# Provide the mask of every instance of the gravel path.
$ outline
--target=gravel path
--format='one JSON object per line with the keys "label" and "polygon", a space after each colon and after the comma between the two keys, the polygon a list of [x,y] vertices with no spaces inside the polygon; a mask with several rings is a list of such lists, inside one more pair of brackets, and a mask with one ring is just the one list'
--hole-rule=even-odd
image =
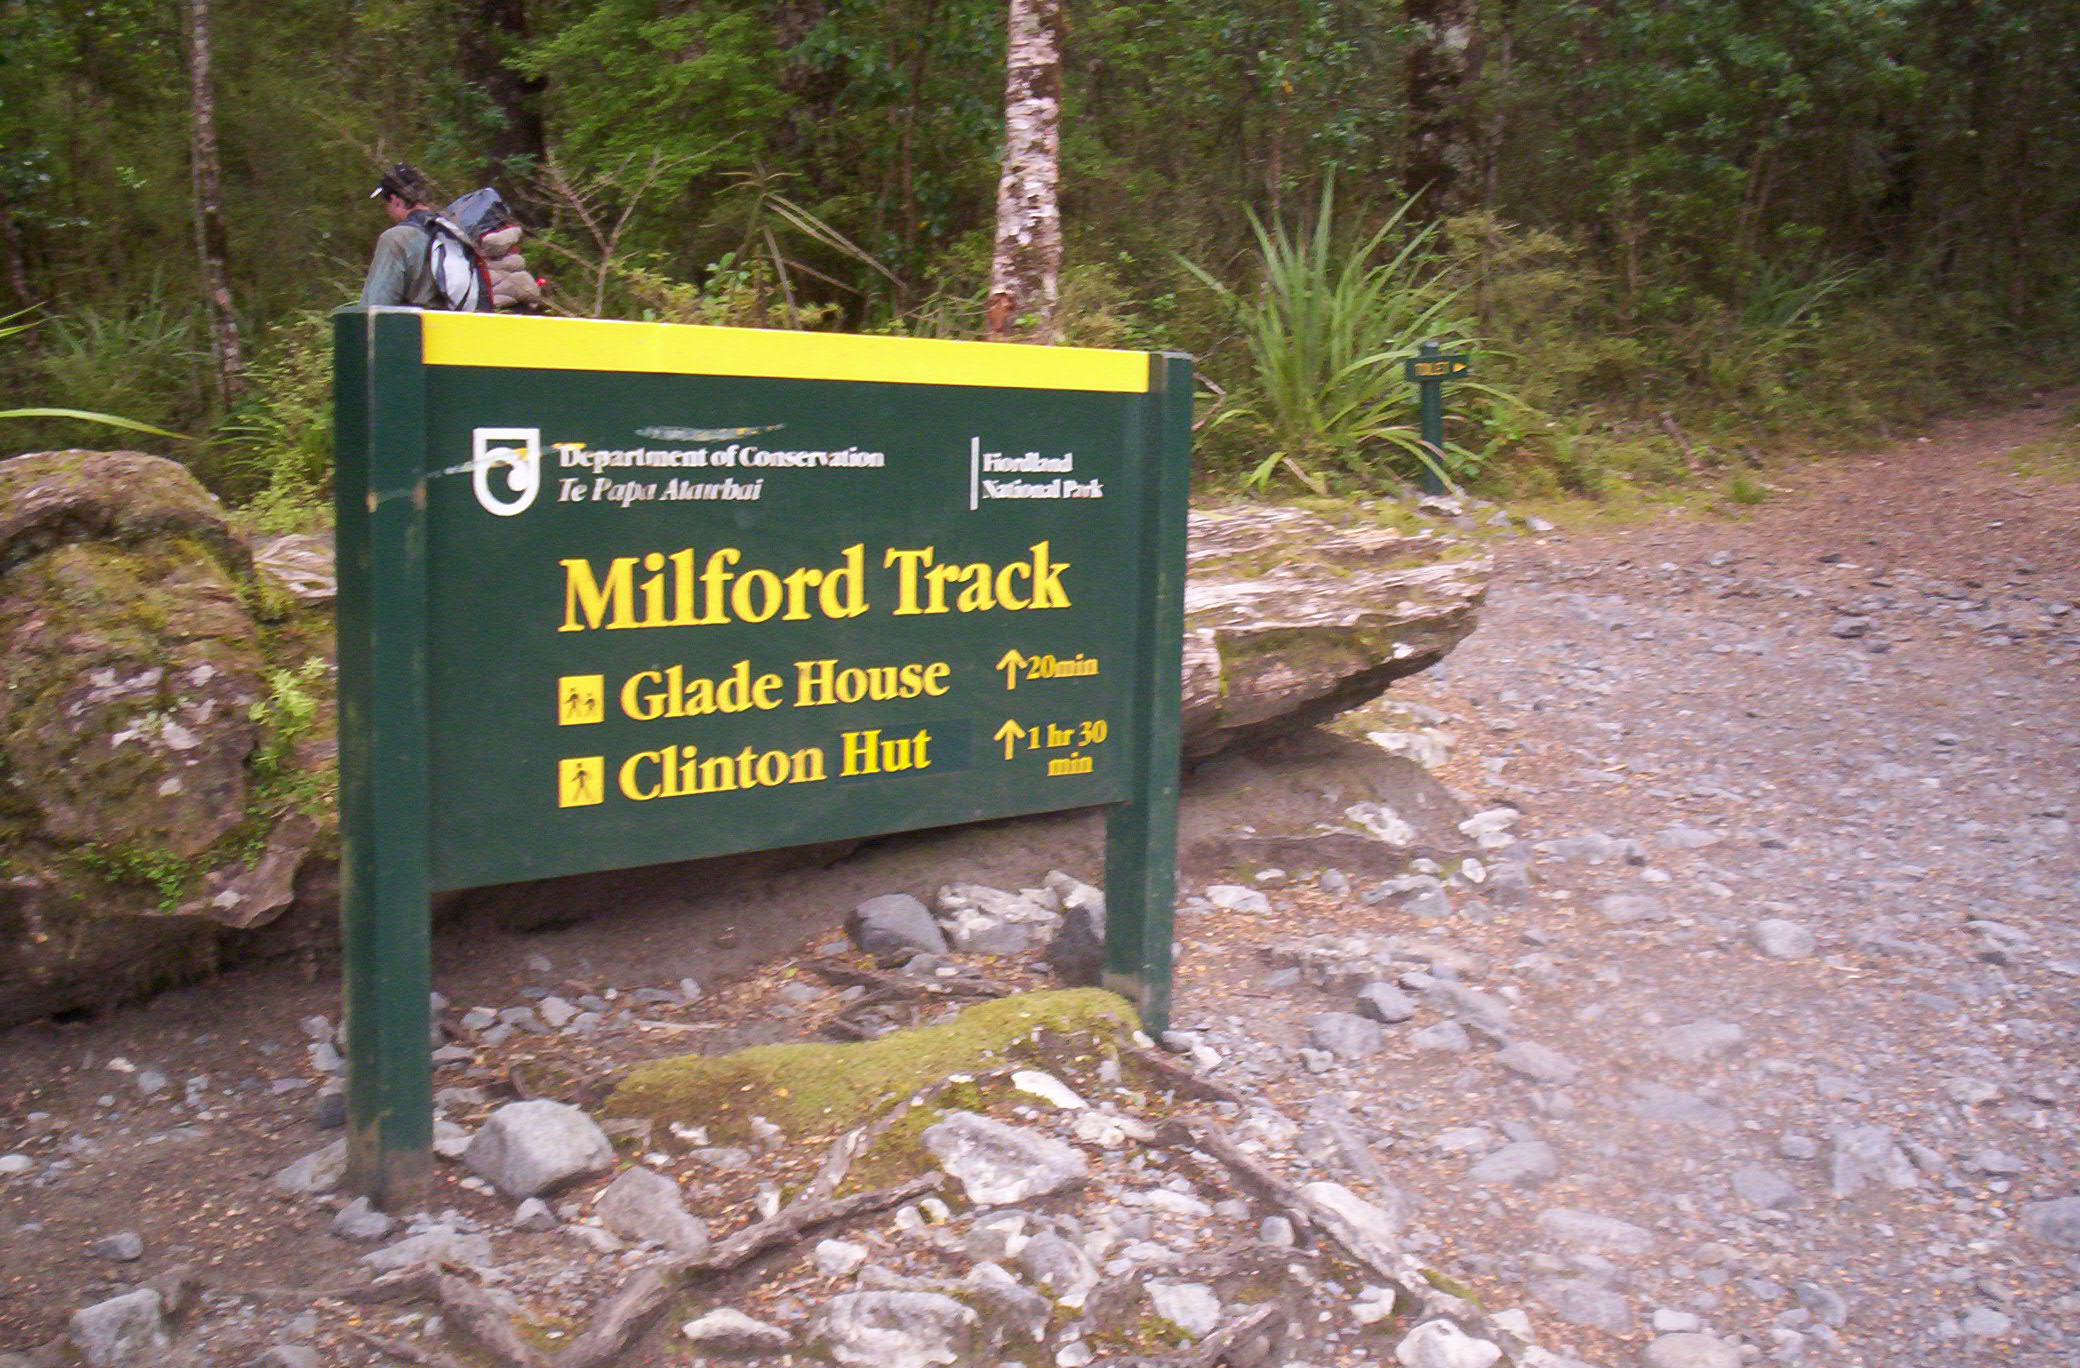
{"label": "gravel path", "polygon": [[[2080,972],[2080,671],[2080,488],[2015,479],[2007,452],[2043,435],[2054,409],[1951,427],[1888,452],[1813,470],[1794,492],[1742,523],[1685,518],[1506,550],[1480,631],[1408,696],[1440,710],[1457,747],[1442,773],[1473,809],[1500,808],[1485,866],[1526,866],[1533,884],[1446,878],[1446,918],[1433,894],[1272,881],[1280,932],[1317,950],[1302,985],[1278,968],[1186,1020],[1217,1050],[1258,1035],[1287,1049],[1287,1112],[1316,1119],[1315,1156],[1336,1168],[1334,1112],[1355,1123],[1396,1185],[1421,1199],[1414,1240],[1498,1304],[1524,1306],[1546,1343],[1602,1364],[1635,1364],[1658,1332],[1707,1331],[1738,1358],[1666,1358],[1666,1364],[1771,1361],[1836,1365],[2069,1365],[2080,1360],[2080,1069],[2073,1054]],[[1349,975],[1320,969],[1338,934],[1353,968],[1380,933],[1423,936],[1451,953],[1394,955],[1417,964],[1376,1048],[1309,1013],[1353,1011]]]}
{"label": "gravel path", "polygon": [[[2080,1066],[2073,1051],[2080,980],[2080,485],[2017,477],[2013,452],[2050,434],[2061,410],[2051,404],[1798,471],[1778,498],[1738,522],[1703,514],[1503,544],[1483,626],[1438,670],[1320,735],[1202,766],[1187,800],[1194,824],[1172,1046],[1238,1100],[1195,1107],[1285,1182],[1347,1184],[1447,1292],[1473,1291],[1499,1327],[1535,1343],[1520,1368],[1724,1368],[1781,1362],[1838,1368],[2067,1367],[2080,1359]],[[341,1195],[289,1199],[271,1175],[336,1135],[340,1117],[312,1095],[336,1068],[337,986],[255,966],[91,1021],[34,1023],[0,1041],[0,1347],[44,1343],[78,1306],[111,1307],[194,1266],[206,1288],[180,1332],[200,1361],[235,1363],[293,1341],[342,1366],[397,1362],[362,1331],[438,1341],[438,1316],[314,1297],[363,1257]],[[837,923],[866,894],[980,878],[993,865],[1017,888],[1093,845],[1088,817],[947,833],[834,869],[545,933],[449,933],[441,985],[454,999],[442,1105],[468,1125],[513,1093],[584,1093],[608,1068],[688,1047],[812,1035],[857,994],[799,972],[801,956],[845,957]],[[1308,1274],[1292,1228],[1152,1124],[1146,1146],[1016,1102],[1010,1113],[1083,1144],[1093,1181],[1034,1227],[1073,1234],[1121,1285],[1200,1275],[1240,1249],[1275,1271],[1226,1268],[1227,1302],[1290,1301],[1291,1334],[1250,1368],[1368,1368],[1383,1361],[1389,1298],[1353,1269]],[[601,1191],[563,1193],[563,1228],[515,1227],[513,1204],[446,1164],[420,1228],[495,1237],[487,1280],[558,1317],[598,1300],[631,1254],[583,1223]],[[782,1148],[749,1167],[650,1153],[718,1232],[750,1221],[774,1179],[821,1161],[821,1144]],[[846,1228],[897,1272],[960,1271],[1003,1240],[907,1213]],[[795,1326],[839,1285],[801,1248],[726,1292]],[[1383,841],[1479,852],[1382,881],[1400,857],[1351,830],[1311,845],[1314,821],[1341,813]],[[1361,739],[1393,728],[1475,815],[1454,833],[1437,783]],[[1427,1328],[1390,1351],[1411,1368],[1489,1361]],[[1095,1362],[1069,1307],[1054,1315],[1054,1362]],[[1271,871],[1247,861],[1335,848],[1352,869]],[[1113,1079],[1096,1098],[1129,1111],[1183,1105]],[[699,1362],[665,1326],[627,1364]],[[1048,982],[1033,953],[978,966],[1028,987]]]}

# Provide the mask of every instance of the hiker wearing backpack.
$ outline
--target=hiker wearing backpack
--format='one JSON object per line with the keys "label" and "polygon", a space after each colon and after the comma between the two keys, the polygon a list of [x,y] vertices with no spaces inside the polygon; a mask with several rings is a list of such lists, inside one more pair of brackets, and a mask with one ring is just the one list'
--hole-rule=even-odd
{"label": "hiker wearing backpack", "polygon": [[462,229],[430,206],[431,192],[419,171],[401,161],[382,177],[371,197],[381,199],[393,225],[379,237],[359,301],[367,306],[396,306],[463,311],[483,311],[491,308],[491,290],[484,264]]}

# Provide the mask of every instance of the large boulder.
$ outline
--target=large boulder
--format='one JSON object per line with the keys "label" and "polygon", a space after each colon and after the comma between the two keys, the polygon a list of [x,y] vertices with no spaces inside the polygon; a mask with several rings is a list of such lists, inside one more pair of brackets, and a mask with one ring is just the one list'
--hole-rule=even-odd
{"label": "large boulder", "polygon": [[[116,998],[220,962],[226,938],[273,921],[296,900],[295,881],[332,826],[324,755],[327,625],[297,622],[293,599],[269,588],[216,500],[179,464],[142,453],[63,451],[0,460],[0,1024]],[[286,707],[276,678],[284,662],[273,650],[319,660],[293,680],[298,702]]]}
{"label": "large boulder", "polygon": [[1492,566],[1465,546],[1427,531],[1409,535],[1377,524],[1339,526],[1306,511],[1267,505],[1234,505],[1190,514],[1183,673],[1184,747],[1188,758],[1203,757],[1241,741],[1306,727],[1375,698],[1395,681],[1434,665],[1473,630]]}

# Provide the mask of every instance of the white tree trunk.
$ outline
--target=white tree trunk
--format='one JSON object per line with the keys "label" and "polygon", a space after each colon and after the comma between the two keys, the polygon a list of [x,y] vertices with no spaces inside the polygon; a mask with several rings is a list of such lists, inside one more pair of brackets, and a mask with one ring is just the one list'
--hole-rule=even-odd
{"label": "white tree trunk", "polygon": [[237,399],[243,387],[242,347],[227,274],[228,236],[223,218],[220,168],[215,127],[208,0],[186,0],[186,15],[189,31],[189,70],[191,86],[191,164],[198,254],[208,312],[219,393],[226,405]]}
{"label": "white tree trunk", "polygon": [[997,229],[988,315],[990,337],[1001,340],[1017,338],[1044,343],[1053,341],[1062,248],[1058,202],[1060,125],[1062,0],[1010,0],[1004,159],[998,199]]}

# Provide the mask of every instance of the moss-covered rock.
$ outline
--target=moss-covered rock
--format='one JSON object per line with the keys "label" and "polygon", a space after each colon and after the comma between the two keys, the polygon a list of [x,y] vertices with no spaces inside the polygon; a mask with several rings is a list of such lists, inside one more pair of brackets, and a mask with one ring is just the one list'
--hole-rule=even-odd
{"label": "moss-covered rock", "polygon": [[188,538],[140,546],[100,543],[61,545],[10,570],[0,582],[0,750],[8,767],[12,800],[46,840],[84,847],[153,849],[184,859],[205,853],[243,819],[247,785],[244,765],[258,737],[252,711],[260,696],[263,663],[237,586],[223,565]]}
{"label": "moss-covered rock", "polygon": [[[326,632],[295,619],[294,600],[256,580],[251,556],[212,497],[179,464],[138,453],[66,451],[0,460],[0,1022],[101,1001],[210,970],[220,959],[226,930],[261,926],[290,905],[305,858],[331,841],[325,756],[298,764],[295,734],[316,727],[324,709]],[[283,706],[283,680],[306,692],[302,707]]]}
{"label": "moss-covered rock", "polygon": [[1194,512],[1191,516],[1184,658],[1184,750],[1191,757],[1207,756],[1235,743],[1306,727],[1373,699],[1398,679],[1434,665],[1474,629],[1491,566],[1465,545],[1433,535],[1411,535],[1379,525],[1341,525],[1297,508],[1237,505]]}
{"label": "moss-covered rock", "polygon": [[[721,1056],[679,1056],[638,1067],[623,1080],[605,1104],[606,1113],[705,1127],[718,1142],[743,1140],[751,1115],[763,1116],[793,1136],[835,1134],[869,1122],[921,1091],[956,1075],[982,1074],[1009,1064],[1027,1064],[1073,1077],[1090,1073],[1103,1058],[1113,1057],[1139,1022],[1132,1006],[1105,990],[1090,988],[1020,994],[971,1006],[949,1021],[857,1043],[764,1045]],[[979,1099],[965,1092],[941,1095],[947,1106],[974,1106]],[[912,1118],[918,1131],[932,1118]]]}
{"label": "moss-covered rock", "polygon": [[188,537],[206,544],[208,554],[242,576],[250,573],[252,556],[226,519],[220,503],[177,462],[138,452],[71,450],[31,454],[0,462],[0,573],[55,547],[79,542],[137,546]]}

